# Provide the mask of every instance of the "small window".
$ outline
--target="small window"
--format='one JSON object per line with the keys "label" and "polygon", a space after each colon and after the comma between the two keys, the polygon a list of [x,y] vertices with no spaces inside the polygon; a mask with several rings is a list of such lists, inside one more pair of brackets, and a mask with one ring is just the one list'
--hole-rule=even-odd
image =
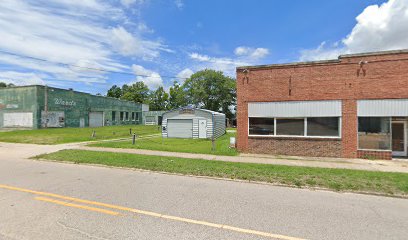
{"label": "small window", "polygon": [[116,121],[116,111],[112,111],[112,121]]}
{"label": "small window", "polygon": [[121,111],[120,114],[120,120],[124,120],[124,112]]}
{"label": "small window", "polygon": [[313,117],[311,118],[307,118],[307,135],[310,136],[339,136],[339,118],[337,117]]}
{"label": "small window", "polygon": [[391,150],[391,140],[390,121],[390,117],[358,117],[358,145],[359,149],[364,149],[385,150]]}
{"label": "small window", "polygon": [[130,119],[135,120],[135,114],[136,113],[132,112],[132,118]]}
{"label": "small window", "polygon": [[304,120],[303,118],[301,119],[276,119],[276,125],[277,123],[276,130],[276,135],[287,135],[300,136],[304,136]]}
{"label": "small window", "polygon": [[126,115],[125,120],[129,120],[129,112],[126,112],[125,115]]}
{"label": "small window", "polygon": [[272,118],[251,118],[253,117],[249,118],[249,135],[274,135],[274,119]]}

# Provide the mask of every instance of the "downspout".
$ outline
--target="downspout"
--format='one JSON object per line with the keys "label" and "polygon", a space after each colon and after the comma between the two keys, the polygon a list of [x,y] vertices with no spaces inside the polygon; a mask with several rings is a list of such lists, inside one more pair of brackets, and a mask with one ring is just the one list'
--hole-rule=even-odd
{"label": "downspout", "polygon": [[215,151],[215,137],[214,139],[215,128],[214,113],[212,113],[212,126],[213,124],[212,129],[212,151]]}

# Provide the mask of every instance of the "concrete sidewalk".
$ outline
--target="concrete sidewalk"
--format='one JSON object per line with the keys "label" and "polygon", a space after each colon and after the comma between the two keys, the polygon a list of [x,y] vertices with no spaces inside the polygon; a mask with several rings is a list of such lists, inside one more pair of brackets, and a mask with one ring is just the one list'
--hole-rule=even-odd
{"label": "concrete sidewalk", "polygon": [[10,159],[19,158],[29,158],[41,154],[49,153],[67,149],[74,149],[111,152],[126,153],[148,155],[176,157],[187,158],[210,160],[216,161],[239,162],[251,163],[272,164],[294,166],[302,166],[328,168],[338,168],[362,170],[373,171],[408,173],[408,161],[400,160],[376,160],[354,159],[332,158],[293,157],[291,156],[279,156],[255,154],[241,154],[238,156],[222,156],[206,154],[200,154],[176,152],[155,151],[151,150],[135,149],[107,148],[86,146],[87,143],[74,143],[54,145],[39,145],[31,144],[9,143],[4,143],[0,142],[0,154],[6,156]]}
{"label": "concrete sidewalk", "polygon": [[280,156],[253,154],[242,154],[238,156],[223,156],[204,154],[185,153],[177,152],[171,152],[137,149],[106,148],[98,147],[78,146],[78,149],[95,151],[112,152],[138,154],[147,155],[164,156],[186,158],[201,159],[219,161],[252,163],[271,164],[294,166],[302,166],[328,168],[337,168],[361,170],[388,172],[395,172],[408,173],[408,161],[398,160],[386,161],[388,160],[376,160],[354,159],[332,158],[310,158],[302,157]]}

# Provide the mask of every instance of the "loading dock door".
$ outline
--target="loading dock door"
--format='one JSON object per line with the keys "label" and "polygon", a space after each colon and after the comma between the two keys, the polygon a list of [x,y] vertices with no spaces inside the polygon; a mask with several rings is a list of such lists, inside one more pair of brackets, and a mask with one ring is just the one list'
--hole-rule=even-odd
{"label": "loading dock door", "polygon": [[168,137],[171,138],[192,138],[193,132],[192,127],[193,129],[193,123],[192,119],[168,119],[167,126]]}
{"label": "loading dock door", "polygon": [[100,127],[104,125],[103,112],[89,112],[89,127]]}
{"label": "loading dock door", "polygon": [[11,113],[4,113],[3,116],[3,126],[6,127],[25,127],[32,128],[33,126],[33,113],[31,112],[15,112]]}

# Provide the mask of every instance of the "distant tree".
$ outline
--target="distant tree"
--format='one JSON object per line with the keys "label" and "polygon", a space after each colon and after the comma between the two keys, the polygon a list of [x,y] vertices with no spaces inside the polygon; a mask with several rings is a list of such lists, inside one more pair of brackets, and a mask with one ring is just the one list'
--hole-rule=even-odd
{"label": "distant tree", "polygon": [[183,89],[181,85],[180,85],[176,80],[171,88],[170,86],[169,93],[169,98],[168,109],[173,109],[185,106],[187,105],[186,97]]}
{"label": "distant tree", "polygon": [[96,96],[102,96],[102,94],[101,93],[97,93]]}
{"label": "distant tree", "polygon": [[7,84],[3,82],[0,82],[0,88],[6,88],[7,86]]}
{"label": "distant tree", "polygon": [[6,87],[15,87],[16,85],[12,83],[10,83],[6,85],[8,86]]}
{"label": "distant tree", "polygon": [[122,89],[116,85],[114,85],[108,90],[107,95],[108,97],[119,98],[123,97],[122,96]]}
{"label": "distant tree", "polygon": [[148,103],[149,101],[149,88],[144,84],[145,83],[141,81],[133,84],[129,86],[127,85],[123,85],[122,90],[122,94],[121,99],[135,102],[140,103]]}
{"label": "distant tree", "polygon": [[161,86],[156,90],[151,92],[150,96],[150,100],[149,102],[150,104],[149,109],[153,111],[158,111],[167,110],[169,98],[169,94],[165,92],[163,87]]}
{"label": "distant tree", "polygon": [[226,118],[232,118],[233,114],[230,109],[230,108],[236,104],[236,82],[233,78],[226,76],[220,71],[206,69],[195,73],[188,78],[183,85],[183,89],[186,95],[187,102],[201,108],[207,109],[215,111],[220,111],[226,114]]}

